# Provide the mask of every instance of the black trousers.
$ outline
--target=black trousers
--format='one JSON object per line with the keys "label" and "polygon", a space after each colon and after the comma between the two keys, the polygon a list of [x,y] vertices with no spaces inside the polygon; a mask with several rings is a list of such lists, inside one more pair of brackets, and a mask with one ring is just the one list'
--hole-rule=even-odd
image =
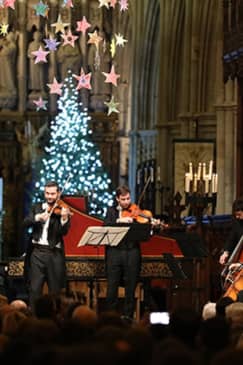
{"label": "black trousers", "polygon": [[106,262],[107,284],[107,296],[106,301],[108,310],[117,310],[118,306],[118,289],[122,282],[124,286],[125,290],[125,296],[124,309],[123,314],[133,319],[133,315],[135,306],[135,291],[139,276],[141,265],[141,259],[140,248],[136,247],[128,249],[121,249],[117,248],[109,247],[106,252]]}
{"label": "black trousers", "polygon": [[65,259],[64,254],[62,250],[57,248],[51,249],[48,247],[39,248],[41,247],[34,247],[30,257],[29,286],[29,304],[34,312],[34,305],[35,301],[38,297],[42,295],[43,287],[45,282],[47,283],[48,289],[49,294],[56,294],[60,292],[65,286]]}

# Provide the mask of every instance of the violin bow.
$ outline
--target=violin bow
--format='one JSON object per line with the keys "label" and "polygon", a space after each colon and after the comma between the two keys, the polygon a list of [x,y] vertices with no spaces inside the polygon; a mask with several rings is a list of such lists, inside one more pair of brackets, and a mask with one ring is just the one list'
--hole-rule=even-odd
{"label": "violin bow", "polygon": [[147,188],[151,180],[151,176],[149,176],[140,195],[138,200],[138,204],[137,204],[139,208],[141,202],[143,198]]}

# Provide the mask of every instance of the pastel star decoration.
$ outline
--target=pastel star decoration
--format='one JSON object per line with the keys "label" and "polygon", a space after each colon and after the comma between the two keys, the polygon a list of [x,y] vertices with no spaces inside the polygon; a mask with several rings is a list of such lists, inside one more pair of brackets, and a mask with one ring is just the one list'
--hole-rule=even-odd
{"label": "pastel star decoration", "polygon": [[33,51],[30,53],[34,55],[35,57],[36,55],[35,64],[36,64],[40,62],[48,63],[47,62],[47,58],[46,60],[47,55],[51,52],[47,51],[44,51],[41,46],[40,46],[38,50],[37,51]]}
{"label": "pastel star decoration", "polygon": [[61,38],[62,37],[64,41],[62,45],[64,46],[67,45],[71,45],[74,49],[75,45],[75,40],[78,39],[78,36],[73,35],[70,29],[69,29],[67,33],[61,34]]}
{"label": "pastel star decoration", "polygon": [[4,35],[3,36],[7,35],[8,31],[9,24],[1,24],[0,27],[0,35]]}
{"label": "pastel star decoration", "polygon": [[2,7],[3,9],[4,5],[4,0],[0,0],[0,7]]}
{"label": "pastel star decoration", "polygon": [[126,43],[129,41],[127,40],[119,33],[117,34],[115,34],[116,41],[116,45],[119,46],[124,47],[125,43]]}
{"label": "pastel star decoration", "polygon": [[116,2],[117,4],[117,0],[110,0],[110,7],[115,8]]}
{"label": "pastel star decoration", "polygon": [[60,13],[58,16],[57,22],[56,23],[52,23],[51,26],[56,28],[55,31],[55,33],[61,32],[62,33],[66,32],[65,31],[65,27],[69,26],[69,23],[63,23],[61,17]]}
{"label": "pastel star decoration", "polygon": [[55,39],[50,36],[50,38],[46,39],[44,39],[45,44],[47,45],[44,47],[49,49],[49,51],[55,51],[57,50],[57,46],[61,43],[59,42]]}
{"label": "pastel star decoration", "polygon": [[63,7],[71,8],[72,7],[73,9],[73,4],[72,0],[64,0],[63,3]]}
{"label": "pastel star decoration", "polygon": [[100,42],[104,39],[98,35],[97,31],[92,32],[94,33],[88,33],[88,34],[90,38],[87,43],[90,44],[94,44],[98,50],[99,45],[99,41]]}
{"label": "pastel star decoration", "polygon": [[83,68],[81,68],[80,75],[77,75],[73,74],[73,77],[78,80],[78,84],[77,85],[76,90],[80,90],[82,88],[91,89],[91,85],[90,83],[91,77],[91,73],[85,74]]}
{"label": "pastel star decoration", "polygon": [[100,8],[104,6],[108,9],[109,7],[109,2],[111,1],[107,0],[99,0],[99,8]]}
{"label": "pastel star decoration", "polygon": [[128,0],[120,0],[119,3],[120,6],[120,10],[121,12],[127,10],[128,8]]}
{"label": "pastel star decoration", "polygon": [[112,96],[111,100],[108,102],[104,102],[104,103],[108,108],[107,116],[108,114],[108,116],[113,112],[119,113],[119,109],[118,111],[117,107],[120,103],[114,101],[114,96]]}
{"label": "pastel star decoration", "polygon": [[40,98],[37,100],[33,100],[33,102],[36,106],[36,110],[39,111],[40,109],[47,110],[46,103],[47,105],[47,101],[43,100],[42,97],[38,97]]}
{"label": "pastel star decoration", "polygon": [[4,3],[4,7],[9,7],[13,9],[14,11],[15,7],[15,1],[17,0],[4,0],[3,5]]}
{"label": "pastel star decoration", "polygon": [[34,10],[36,11],[36,15],[39,16],[47,17],[49,9],[48,5],[42,2],[44,1],[40,0],[41,1],[37,4],[33,6]]}
{"label": "pastel star decoration", "polygon": [[77,21],[77,26],[76,31],[82,32],[83,35],[85,35],[86,31],[91,25],[87,20],[85,16],[84,15],[81,21]]}
{"label": "pastel star decoration", "polygon": [[50,93],[53,94],[55,94],[62,95],[62,91],[63,83],[58,83],[58,82],[54,76],[53,83],[51,84],[47,84],[47,85],[50,89]]}
{"label": "pastel star decoration", "polygon": [[105,76],[106,78],[105,82],[107,83],[111,83],[115,86],[117,86],[117,80],[120,76],[120,75],[115,73],[114,65],[112,65],[110,73],[102,72]]}

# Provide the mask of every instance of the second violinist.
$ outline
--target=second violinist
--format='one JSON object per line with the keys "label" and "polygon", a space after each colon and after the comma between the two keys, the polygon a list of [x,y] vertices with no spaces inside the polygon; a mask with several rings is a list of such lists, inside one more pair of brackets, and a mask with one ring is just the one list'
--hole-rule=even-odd
{"label": "second violinist", "polygon": [[[122,315],[132,321],[133,317],[135,304],[135,291],[140,272],[141,262],[140,242],[136,240],[131,241],[125,236],[117,246],[106,246],[106,251],[105,255],[106,261],[107,285],[107,310],[118,310],[118,289],[122,282],[125,289],[125,298],[123,311]],[[113,225],[116,223],[131,223],[135,220],[134,212],[130,208],[134,207],[131,202],[131,198],[130,189],[125,185],[117,187],[116,192],[116,203],[113,207],[109,207],[107,213],[105,220],[105,226]]]}

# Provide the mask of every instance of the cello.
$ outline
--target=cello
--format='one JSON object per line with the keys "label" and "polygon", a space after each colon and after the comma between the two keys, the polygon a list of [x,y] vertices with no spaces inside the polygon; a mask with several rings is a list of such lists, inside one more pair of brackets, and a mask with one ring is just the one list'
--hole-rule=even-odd
{"label": "cello", "polygon": [[242,235],[230,257],[225,267],[221,273],[221,277],[222,277],[224,281],[223,285],[224,291],[225,289],[224,297],[228,296],[230,297],[235,301],[237,300],[238,294],[242,289],[243,291],[243,235]]}

